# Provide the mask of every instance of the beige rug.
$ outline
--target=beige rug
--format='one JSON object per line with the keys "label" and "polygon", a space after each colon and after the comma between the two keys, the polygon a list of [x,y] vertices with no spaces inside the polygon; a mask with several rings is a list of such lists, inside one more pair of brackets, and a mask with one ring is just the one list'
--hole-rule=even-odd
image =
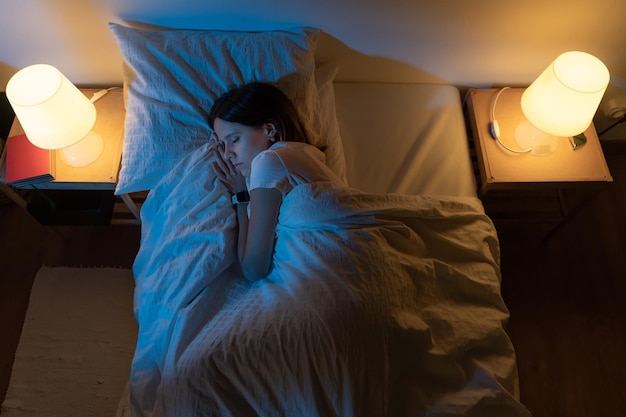
{"label": "beige rug", "polygon": [[7,395],[1,410],[1,417],[68,417],[115,416],[127,382],[136,338],[136,326],[132,313],[133,276],[131,270],[108,268],[56,268],[42,267],[35,278],[23,330],[17,351]]}

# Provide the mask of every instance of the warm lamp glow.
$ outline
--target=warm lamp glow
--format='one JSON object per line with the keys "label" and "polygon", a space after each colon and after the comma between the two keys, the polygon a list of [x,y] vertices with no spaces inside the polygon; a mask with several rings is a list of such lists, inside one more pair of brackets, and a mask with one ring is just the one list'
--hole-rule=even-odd
{"label": "warm lamp glow", "polygon": [[98,133],[91,131],[85,137],[75,144],[63,149],[61,153],[62,161],[68,165],[75,167],[83,167],[91,164],[101,155],[104,149],[104,142],[102,138]]}
{"label": "warm lamp glow", "polygon": [[525,91],[522,96],[521,103],[522,111],[529,122],[539,129],[548,134],[560,137],[568,137],[577,135],[585,131],[591,123],[609,82],[610,77],[608,69],[599,59],[587,53],[576,51],[571,51],[560,54]]}
{"label": "warm lamp glow", "polygon": [[[9,81],[6,87],[6,95],[27,137],[34,145],[44,149],[65,149],[76,144],[89,134],[96,120],[96,112],[94,104],[56,68],[45,64],[37,64],[21,69]],[[100,142],[98,154],[87,159],[81,158],[80,164],[73,164],[71,158],[67,158],[68,165],[77,166],[84,166],[94,161],[100,154],[103,148]]]}

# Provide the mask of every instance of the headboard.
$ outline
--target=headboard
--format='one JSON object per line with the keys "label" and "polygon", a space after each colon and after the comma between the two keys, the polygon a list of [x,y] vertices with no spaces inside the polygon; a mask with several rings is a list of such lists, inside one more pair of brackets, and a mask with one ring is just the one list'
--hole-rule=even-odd
{"label": "headboard", "polygon": [[452,85],[372,83],[335,83],[336,108],[346,163],[346,177],[350,185],[368,192],[414,194],[476,196],[476,187],[471,165],[468,140],[465,128],[459,91]]}

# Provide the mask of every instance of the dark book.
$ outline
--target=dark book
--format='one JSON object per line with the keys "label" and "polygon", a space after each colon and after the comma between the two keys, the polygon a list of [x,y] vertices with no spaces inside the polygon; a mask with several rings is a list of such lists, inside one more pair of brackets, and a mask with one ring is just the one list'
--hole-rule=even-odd
{"label": "dark book", "polygon": [[7,184],[15,186],[22,186],[44,182],[52,181],[55,177],[55,162],[54,151],[43,149],[32,144],[24,134],[7,138],[6,146],[6,167],[5,178]]}

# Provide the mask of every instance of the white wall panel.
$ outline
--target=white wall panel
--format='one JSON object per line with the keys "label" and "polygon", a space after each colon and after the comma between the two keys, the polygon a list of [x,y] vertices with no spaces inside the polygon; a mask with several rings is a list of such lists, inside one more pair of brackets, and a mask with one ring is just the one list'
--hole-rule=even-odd
{"label": "white wall panel", "polygon": [[621,0],[518,0],[513,2],[496,0],[179,0],[3,0],[0,22],[0,84],[4,85],[15,70],[38,61],[56,65],[75,83],[97,85],[119,85],[121,81],[121,60],[114,39],[107,26],[108,21],[136,21],[171,27],[262,30],[298,25],[314,26],[325,30],[318,53],[321,60],[337,60],[341,65],[339,80],[352,80],[422,82],[444,82],[462,86],[527,85],[562,51],[577,49],[594,54],[606,63],[612,73],[612,85],[626,88],[626,56],[623,52],[626,28],[621,22],[626,14],[626,2]]}

